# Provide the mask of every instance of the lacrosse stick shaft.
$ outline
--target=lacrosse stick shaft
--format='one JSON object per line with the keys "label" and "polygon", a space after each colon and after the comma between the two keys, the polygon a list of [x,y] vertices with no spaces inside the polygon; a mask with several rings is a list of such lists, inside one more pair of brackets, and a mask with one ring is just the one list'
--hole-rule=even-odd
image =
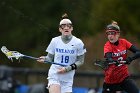
{"label": "lacrosse stick shaft", "polygon": [[27,58],[38,60],[39,58],[31,56],[24,55],[24,56],[22,57]]}
{"label": "lacrosse stick shaft", "polygon": [[[63,66],[68,66],[63,64],[52,62],[50,62],[45,60],[44,62],[47,63],[58,65]],[[40,58],[29,56],[25,55],[22,57],[27,58],[38,60]]]}
{"label": "lacrosse stick shaft", "polygon": [[64,66],[68,66],[63,64],[53,62],[45,61],[43,62],[48,63],[57,65]]}
{"label": "lacrosse stick shaft", "polygon": [[114,62],[116,61],[108,63],[107,61],[101,60],[96,60],[94,64],[95,65],[96,65],[102,68],[103,69],[109,68],[108,67],[109,65],[116,64],[117,66],[121,66],[127,62],[125,61],[124,61]]}
{"label": "lacrosse stick shaft", "polygon": [[[119,65],[117,66],[120,66],[126,63],[126,61],[119,61]],[[109,63],[109,65],[114,64],[116,64],[116,62],[113,62]]]}

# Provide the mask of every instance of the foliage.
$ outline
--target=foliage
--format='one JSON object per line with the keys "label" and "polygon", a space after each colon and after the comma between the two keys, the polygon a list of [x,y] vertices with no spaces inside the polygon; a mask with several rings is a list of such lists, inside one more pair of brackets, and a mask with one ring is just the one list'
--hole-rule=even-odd
{"label": "foliage", "polygon": [[[45,50],[52,37],[59,35],[58,26],[61,19],[61,15],[64,13],[67,13],[69,17],[72,21],[74,25],[74,30],[73,34],[81,38],[83,37],[94,36],[98,33],[104,31],[105,26],[111,22],[111,20],[114,20],[118,22],[122,31],[123,35],[130,34],[135,35],[133,36],[139,37],[140,31],[140,24],[139,20],[140,12],[139,14],[140,8],[139,6],[140,2],[139,0],[115,0],[117,1],[111,0],[58,0],[1,0],[0,3],[0,29],[1,33],[0,35],[1,39],[0,46],[4,45],[8,47],[9,49],[13,50],[17,50],[24,53],[25,54],[30,53],[30,55],[37,56],[46,55]],[[2,62],[7,61],[6,57],[5,59],[3,55],[4,54],[0,54],[0,58]],[[29,64],[25,62],[25,66],[33,66],[33,64]],[[18,66],[18,64],[14,64],[14,66]],[[7,64],[9,63],[4,63]]]}

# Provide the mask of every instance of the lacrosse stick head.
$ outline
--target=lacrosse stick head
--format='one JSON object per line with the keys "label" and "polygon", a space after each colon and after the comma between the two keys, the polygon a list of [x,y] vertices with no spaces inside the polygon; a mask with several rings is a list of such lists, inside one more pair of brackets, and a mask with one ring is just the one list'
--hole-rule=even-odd
{"label": "lacrosse stick head", "polygon": [[106,61],[98,59],[97,58],[94,62],[94,65],[98,66],[104,70],[108,68],[108,63]]}
{"label": "lacrosse stick head", "polygon": [[11,51],[6,48],[6,46],[2,46],[1,50],[11,61],[13,57],[14,58],[18,59],[24,56],[24,55],[16,51]]}

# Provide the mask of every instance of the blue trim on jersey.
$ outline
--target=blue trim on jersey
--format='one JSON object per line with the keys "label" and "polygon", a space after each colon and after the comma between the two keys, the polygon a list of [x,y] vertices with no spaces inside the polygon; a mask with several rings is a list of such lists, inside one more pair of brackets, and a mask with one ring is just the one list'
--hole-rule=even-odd
{"label": "blue trim on jersey", "polygon": [[76,52],[74,50],[64,49],[62,49],[56,48],[56,52],[61,53],[65,53],[74,54]]}

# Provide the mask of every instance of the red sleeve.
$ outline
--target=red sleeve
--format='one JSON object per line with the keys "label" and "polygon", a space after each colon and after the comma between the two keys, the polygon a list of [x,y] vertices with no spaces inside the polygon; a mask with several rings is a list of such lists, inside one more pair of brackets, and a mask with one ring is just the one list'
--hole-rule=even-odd
{"label": "red sleeve", "polygon": [[124,40],[126,44],[126,48],[129,49],[132,45],[132,43],[131,43],[125,39]]}

